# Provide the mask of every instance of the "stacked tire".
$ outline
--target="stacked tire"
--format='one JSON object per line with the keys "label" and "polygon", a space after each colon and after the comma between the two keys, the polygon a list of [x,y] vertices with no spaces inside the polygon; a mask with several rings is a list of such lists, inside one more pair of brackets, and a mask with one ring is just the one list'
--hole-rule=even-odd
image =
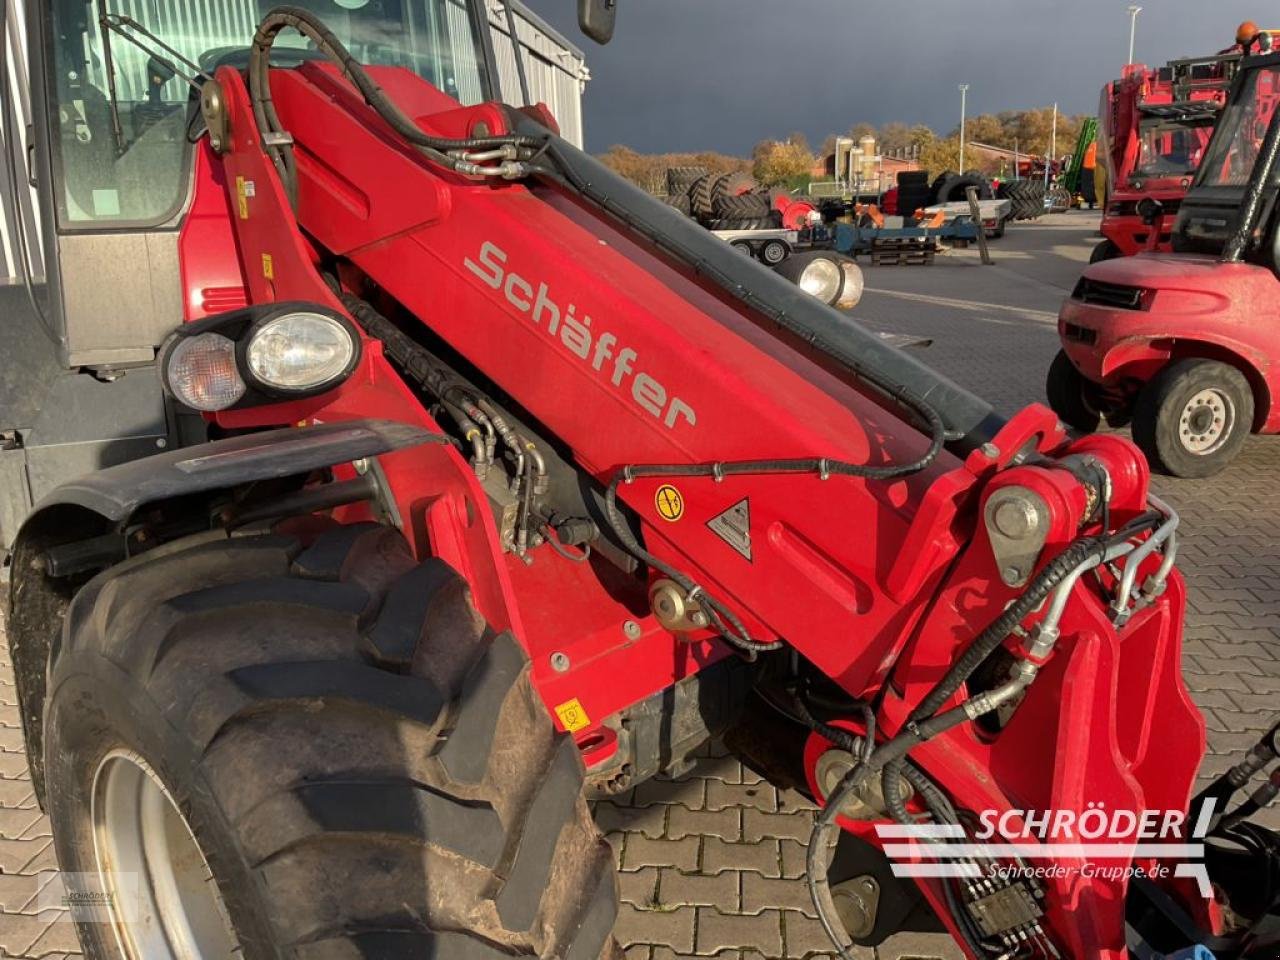
{"label": "stacked tire", "polygon": [[[776,229],[783,226],[789,208],[778,208],[774,196],[762,190],[753,178],[743,173],[714,174],[697,167],[672,167],[667,170],[667,194],[663,201],[712,230]],[[796,209],[796,218],[809,211]]]}
{"label": "stacked tire", "polygon": [[668,167],[666,174],[668,196],[673,198],[682,196],[687,198],[693,184],[701,178],[706,176],[707,172],[705,168],[693,166]]}
{"label": "stacked tire", "polygon": [[932,191],[926,171],[906,171],[898,174],[897,181],[899,190],[898,197],[898,213],[903,216],[913,216],[915,212],[930,205],[932,201]]}
{"label": "stacked tire", "polygon": [[691,202],[688,193],[669,195],[662,198],[665,203],[688,217],[692,214]]}
{"label": "stacked tire", "polygon": [[1045,184],[1037,178],[1004,182],[999,188],[999,199],[1007,199],[1011,201],[1011,218],[1018,221],[1037,220],[1045,214]]}
{"label": "stacked tire", "polygon": [[722,221],[770,219],[772,209],[768,195],[757,192],[738,194],[722,194],[715,197],[712,204],[713,214],[716,219]]}
{"label": "stacked tire", "polygon": [[975,173],[961,174],[949,171],[939,176],[932,185],[930,206],[966,201],[968,187],[976,188],[979,200],[991,200],[993,196],[990,184],[982,175]]}

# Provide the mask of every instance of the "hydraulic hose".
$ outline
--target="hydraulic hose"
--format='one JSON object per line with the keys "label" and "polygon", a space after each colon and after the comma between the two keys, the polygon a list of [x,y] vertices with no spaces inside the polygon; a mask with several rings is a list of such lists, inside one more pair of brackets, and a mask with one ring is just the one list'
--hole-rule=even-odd
{"label": "hydraulic hose", "polygon": [[1079,539],[1048,563],[1013,603],[967,647],[965,651],[912,711],[904,728],[875,758],[880,767],[885,801],[892,815],[900,822],[907,822],[908,815],[898,791],[902,759],[915,746],[972,718],[970,710],[963,704],[935,717],[938,710],[955,694],[977,669],[1032,612],[1077,568],[1093,559],[1103,557],[1112,545],[1159,523],[1162,518],[1161,514],[1149,513],[1139,517],[1114,534]]}
{"label": "hydraulic hose", "polygon": [[[898,822],[913,822],[898,789],[899,777],[907,777],[938,822],[957,822],[943,794],[906,760],[911,749],[975,717],[972,700],[940,714],[936,713],[1029,614],[1082,565],[1106,556],[1110,547],[1160,523],[1162,515],[1153,513],[1142,515],[1111,535],[1078,539],[1049,563],[1014,602],[970,644],[954,664],[914,709],[903,729],[890,740],[876,748],[869,758],[862,758],[827,798],[810,838],[806,866],[808,884],[821,922],[844,960],[854,960],[837,926],[835,903],[831,898],[823,854],[838,830],[837,813],[849,796],[879,770],[883,794],[890,813]],[[987,952],[950,888],[945,893],[960,933],[976,957]]]}
{"label": "hydraulic hose", "polygon": [[520,163],[510,167],[488,168],[451,155],[449,151],[506,149],[512,152],[509,159],[514,161],[519,150],[535,151],[543,146],[543,139],[516,135],[461,138],[444,138],[428,134],[403,112],[350,53],[338,37],[312,12],[301,7],[281,6],[269,12],[258,27],[251,47],[248,71],[249,84],[255,119],[263,138],[264,149],[275,165],[292,199],[296,200],[296,170],[291,149],[273,102],[270,85],[270,52],[279,33],[287,28],[293,28],[311,40],[323,54],[342,68],[344,77],[356,87],[367,103],[402,137],[437,163],[463,175],[488,175],[521,176],[527,172]]}
{"label": "hydraulic hose", "polygon": [[718,481],[733,476],[779,474],[815,474],[825,479],[831,476],[844,476],[875,480],[890,480],[913,475],[926,469],[940,454],[946,441],[945,425],[937,411],[917,398],[903,398],[929,426],[931,439],[928,449],[917,459],[908,463],[883,466],[856,464],[825,458],[760,460],[693,464],[635,465],[624,467],[613,479],[606,491],[605,502],[606,516],[617,538],[629,552],[679,585],[691,599],[696,599],[706,610],[714,626],[729,643],[751,656],[781,649],[781,642],[762,643],[753,639],[740,619],[722,602],[709,594],[690,577],[658,558],[644,547],[633,533],[618,503],[618,491],[621,484],[640,478],[709,477]]}
{"label": "hydraulic hose", "polygon": [[740,619],[723,603],[707,593],[690,577],[646,550],[633,533],[617,501],[618,486],[622,479],[621,474],[608,486],[605,497],[605,513],[612,529],[624,548],[642,562],[663,574],[682,588],[690,599],[696,600],[706,612],[712,624],[726,641],[753,660],[759,653],[780,650],[784,645],[780,642],[763,643],[755,640]]}
{"label": "hydraulic hose", "polygon": [[[821,924],[842,960],[857,960],[849,950],[854,944],[839,924],[838,913],[830,890],[828,849],[835,843],[840,831],[837,819],[846,800],[870,774],[869,764],[860,759],[834,789],[816,819],[806,852],[806,881]],[[919,792],[935,821],[939,823],[954,823],[957,819],[943,793],[921,772],[908,764],[906,775]],[[953,890],[944,882],[948,906],[960,933],[971,953],[979,957],[987,954]]]}

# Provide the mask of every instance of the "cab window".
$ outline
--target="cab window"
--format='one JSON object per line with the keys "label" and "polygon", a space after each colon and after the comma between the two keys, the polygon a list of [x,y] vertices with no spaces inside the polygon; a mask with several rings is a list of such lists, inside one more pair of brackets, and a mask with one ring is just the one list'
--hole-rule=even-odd
{"label": "cab window", "polygon": [[[50,83],[50,102],[58,220],[64,230],[161,226],[179,214],[188,193],[193,129],[197,129],[198,98],[186,78],[192,71],[157,49],[142,49],[101,26],[102,14],[128,16],[210,74],[221,64],[245,65],[249,41],[262,15],[277,4],[268,0],[218,0],[214,3],[170,0],[55,0],[50,9],[53,43]],[[408,68],[466,105],[484,100],[489,94],[476,18],[466,0],[293,0],[322,17],[362,63]],[[320,56],[301,35],[289,31],[282,35],[272,61],[286,67]],[[155,47],[145,36],[134,34],[146,47]]]}

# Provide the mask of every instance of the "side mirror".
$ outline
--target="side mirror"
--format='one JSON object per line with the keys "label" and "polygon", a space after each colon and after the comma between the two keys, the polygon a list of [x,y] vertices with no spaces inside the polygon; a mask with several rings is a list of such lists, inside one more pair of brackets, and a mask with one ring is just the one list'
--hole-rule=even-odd
{"label": "side mirror", "polygon": [[610,42],[615,32],[617,0],[578,0],[578,16],[580,29],[588,37],[602,45]]}

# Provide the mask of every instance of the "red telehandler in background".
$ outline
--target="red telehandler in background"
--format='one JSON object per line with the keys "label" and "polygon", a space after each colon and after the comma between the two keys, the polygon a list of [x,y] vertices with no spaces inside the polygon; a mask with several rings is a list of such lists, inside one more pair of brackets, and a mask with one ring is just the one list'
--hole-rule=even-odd
{"label": "red telehandler in background", "polygon": [[1104,240],[1097,245],[1090,263],[1136,254],[1142,250],[1169,250],[1174,220],[1212,134],[1242,54],[1233,53],[1201,58],[1177,60],[1152,71],[1140,64],[1127,65],[1121,78],[1103,89],[1099,133],[1099,156],[1106,165],[1110,191],[1101,228]]}
{"label": "red telehandler in background", "polygon": [[[1280,758],[1280,728],[1193,801],[1205,730],[1180,675],[1184,583],[1175,565],[1178,516],[1150,494],[1142,454],[1119,437],[1068,440],[1053,413],[1037,404],[1004,421],[988,405],[732,248],[558,137],[548,111],[496,103],[482,3],[321,1],[266,12],[247,50],[192,5],[154,3],[146,24],[78,0],[31,3],[38,184],[51,221],[48,296],[31,298],[55,347],[103,351],[70,373],[99,405],[160,382],[177,427],[144,456],[68,481],[46,494],[13,537],[8,628],[29,759],[87,956],[98,958],[616,958],[614,865],[586,803],[684,765],[706,738],[747,719],[766,725],[753,759],[770,772],[792,768],[824,808],[809,843],[808,880],[819,916],[843,957],[896,931],[923,898],[971,958],[1274,957],[1278,839],[1247,821],[1269,790],[1228,811],[1227,800]],[[155,357],[126,362],[107,337],[153,335],[118,313],[82,326],[80,282],[107,298],[140,271],[155,303],[180,293]],[[613,33],[613,0],[582,2],[583,30],[601,41]],[[12,430],[5,461],[41,465],[39,437]],[[195,95],[165,93],[168,80],[185,72]],[[126,34],[150,59],[125,58]],[[97,410],[75,409],[82,436]]]}

